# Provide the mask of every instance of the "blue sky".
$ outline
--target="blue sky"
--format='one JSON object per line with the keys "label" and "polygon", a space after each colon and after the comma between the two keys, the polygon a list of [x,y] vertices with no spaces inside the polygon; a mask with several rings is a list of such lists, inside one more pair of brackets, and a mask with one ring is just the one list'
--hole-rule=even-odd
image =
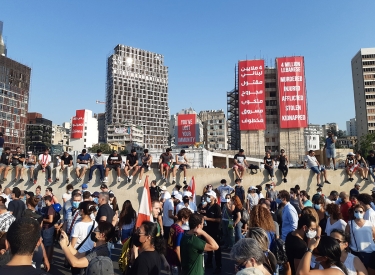
{"label": "blue sky", "polygon": [[355,116],[350,61],[360,48],[375,47],[373,11],[375,10],[375,1],[275,1],[230,1],[226,0],[184,1],[141,0],[137,1],[94,0],[66,1],[37,1],[1,0],[0,20],[4,22],[4,34],[8,49],[8,57],[30,66],[32,70],[32,79],[29,111],[35,111],[59,125],[74,115],[76,109],[92,109],[95,113],[104,111],[104,105],[96,105],[95,100],[105,100],[106,59],[117,44],[124,44],[163,54],[165,58],[165,65],[169,67],[169,103],[171,115],[184,108],[192,107],[197,111],[212,109],[226,109],[226,92],[234,87],[234,66],[239,59],[265,58],[267,65],[273,65],[274,59],[280,56],[301,55],[305,57],[309,118],[310,123],[338,122],[340,129],[346,130],[345,121]]}

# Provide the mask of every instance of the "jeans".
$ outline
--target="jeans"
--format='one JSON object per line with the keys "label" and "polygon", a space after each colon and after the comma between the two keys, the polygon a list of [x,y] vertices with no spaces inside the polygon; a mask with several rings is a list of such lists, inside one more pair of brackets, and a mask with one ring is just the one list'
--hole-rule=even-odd
{"label": "jeans", "polygon": [[215,252],[215,258],[216,268],[221,268],[222,266],[221,260],[222,256],[221,254],[220,239],[219,233],[215,234],[209,234],[216,242],[219,246],[218,250],[214,251],[216,252],[210,251],[207,252],[207,256],[206,265],[212,265],[213,255]]}
{"label": "jeans", "polygon": [[234,229],[235,231],[235,242],[240,241],[238,240],[242,239],[242,227],[243,225],[241,221],[237,223]]}
{"label": "jeans", "polygon": [[284,178],[286,178],[288,173],[288,169],[287,165],[280,166],[279,164],[278,168],[282,173]]}
{"label": "jeans", "polygon": [[273,167],[271,168],[267,166],[265,166],[265,169],[270,173],[268,174],[272,177],[274,177],[274,168]]}
{"label": "jeans", "polygon": [[375,176],[374,171],[375,165],[370,165],[369,168],[369,172],[373,178],[375,182]]}
{"label": "jeans", "polygon": [[[34,180],[37,180],[38,176],[38,172],[43,169],[41,165],[38,165],[35,169],[33,175],[34,176]],[[46,170],[48,179],[51,179],[51,168],[50,166],[46,166],[45,169]]]}
{"label": "jeans", "polygon": [[32,261],[35,262],[35,267],[39,269],[41,268],[41,265],[43,261],[43,251],[41,245],[39,245],[34,252],[33,255]]}
{"label": "jeans", "polygon": [[90,167],[89,174],[89,182],[92,178],[92,176],[95,169],[98,168],[100,173],[100,180],[102,181],[104,178],[104,166],[102,165],[94,165]]}
{"label": "jeans", "polygon": [[232,247],[233,245],[233,228],[228,228],[229,221],[227,220],[222,220],[222,227],[223,235],[224,245],[228,247]]}

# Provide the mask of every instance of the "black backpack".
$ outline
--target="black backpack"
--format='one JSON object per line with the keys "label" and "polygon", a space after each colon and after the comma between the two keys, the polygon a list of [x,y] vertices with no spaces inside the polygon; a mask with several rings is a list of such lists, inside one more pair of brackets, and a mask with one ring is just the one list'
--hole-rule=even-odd
{"label": "black backpack", "polygon": [[250,164],[248,167],[248,169],[250,169],[251,174],[256,174],[258,169],[259,169],[259,166],[258,165]]}
{"label": "black backpack", "polygon": [[285,248],[285,242],[280,238],[276,239],[275,237],[274,239],[269,241],[271,242],[270,250],[274,255],[276,258],[278,266],[279,265],[280,265],[287,262],[288,260]]}

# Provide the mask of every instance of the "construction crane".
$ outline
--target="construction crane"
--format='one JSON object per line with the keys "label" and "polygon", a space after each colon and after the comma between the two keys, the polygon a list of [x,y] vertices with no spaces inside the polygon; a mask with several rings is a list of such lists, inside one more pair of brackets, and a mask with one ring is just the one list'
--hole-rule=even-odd
{"label": "construction crane", "polygon": [[97,100],[96,99],[96,104],[105,104],[105,102]]}

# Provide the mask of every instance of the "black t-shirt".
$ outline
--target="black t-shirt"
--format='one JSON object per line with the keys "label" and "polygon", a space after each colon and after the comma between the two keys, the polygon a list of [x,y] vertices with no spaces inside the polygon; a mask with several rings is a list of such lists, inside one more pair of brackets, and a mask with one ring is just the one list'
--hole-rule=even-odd
{"label": "black t-shirt", "polygon": [[24,202],[22,200],[18,199],[10,201],[8,207],[8,211],[12,212],[12,215],[17,219],[21,218],[22,215],[26,207]]}
{"label": "black t-shirt", "polygon": [[11,163],[13,166],[17,166],[18,164],[22,164],[22,161],[18,160],[21,158],[25,158],[25,155],[20,153],[16,153],[12,155],[12,158]]}
{"label": "black t-shirt", "polygon": [[242,210],[240,210],[236,207],[232,213],[232,217],[233,221],[236,221],[237,217],[237,214],[242,212]]}
{"label": "black t-shirt", "polygon": [[32,218],[36,220],[41,224],[43,220],[43,216],[35,212],[30,209],[25,209],[22,215],[22,217],[27,217]]}
{"label": "black t-shirt", "polygon": [[30,265],[22,265],[20,266],[1,266],[0,269],[0,274],[4,274],[21,275],[50,275],[50,273],[47,273],[47,272],[40,269],[37,269]]}
{"label": "black t-shirt", "polygon": [[354,188],[350,190],[350,197],[355,196],[356,198],[359,194],[359,191],[356,189]]}
{"label": "black t-shirt", "polygon": [[[222,218],[221,207],[216,203],[215,203],[211,206],[209,205],[204,208],[204,210],[206,210],[205,216],[209,218]],[[215,236],[219,233],[220,229],[220,223],[216,222],[208,221],[206,221],[207,226],[204,227],[204,230],[211,236]]]}
{"label": "black t-shirt", "polygon": [[367,156],[368,165],[370,166],[375,165],[375,154],[372,158],[369,154],[369,156]]}
{"label": "black t-shirt", "polygon": [[134,262],[132,266],[130,271],[130,275],[159,275],[161,271],[161,257],[159,253],[155,251],[145,251],[139,254],[139,255]]}
{"label": "black t-shirt", "polygon": [[4,148],[3,147],[5,141],[3,137],[0,137],[0,148]]}
{"label": "black t-shirt", "polygon": [[298,268],[294,266],[294,259],[302,259],[306,251],[307,245],[305,241],[300,238],[291,234],[294,232],[290,232],[287,236],[285,240],[285,247],[288,260],[289,263],[292,271],[292,275],[296,275],[296,268]]}
{"label": "black t-shirt", "polygon": [[271,157],[267,158],[269,157],[264,157],[264,163],[270,166],[272,165],[272,158]]}
{"label": "black t-shirt", "polygon": [[159,186],[152,187],[151,185],[150,189],[150,193],[151,201],[159,200],[160,195],[160,191],[161,191]]}
{"label": "black t-shirt", "polygon": [[[122,161],[122,159],[120,155],[118,154],[115,156],[114,154],[110,154],[107,160],[107,163],[111,165],[120,165]],[[115,162],[117,163],[114,163]]]}
{"label": "black t-shirt", "polygon": [[104,204],[100,206],[96,217],[96,221],[99,222],[101,217],[104,216],[106,216],[106,221],[112,223],[113,218],[114,216],[114,212],[111,207],[108,204]]}
{"label": "black t-shirt", "polygon": [[127,156],[127,160],[130,166],[131,166],[135,165],[138,161],[138,155],[128,154]]}
{"label": "black t-shirt", "polygon": [[73,160],[73,159],[71,155],[65,156],[66,155],[62,155],[61,157],[61,161],[65,164],[63,165],[68,165],[71,163],[69,162]]}
{"label": "black t-shirt", "polygon": [[244,160],[246,160],[246,156],[244,155],[236,154],[234,157],[235,160],[237,160],[237,163],[242,164],[244,164]]}
{"label": "black t-shirt", "polygon": [[162,159],[162,163],[167,164],[173,160],[173,156],[168,154],[169,153],[163,153],[160,155],[160,159]]}
{"label": "black t-shirt", "polygon": [[4,164],[9,165],[9,161],[10,153],[7,153],[3,152],[0,159],[0,163]]}

